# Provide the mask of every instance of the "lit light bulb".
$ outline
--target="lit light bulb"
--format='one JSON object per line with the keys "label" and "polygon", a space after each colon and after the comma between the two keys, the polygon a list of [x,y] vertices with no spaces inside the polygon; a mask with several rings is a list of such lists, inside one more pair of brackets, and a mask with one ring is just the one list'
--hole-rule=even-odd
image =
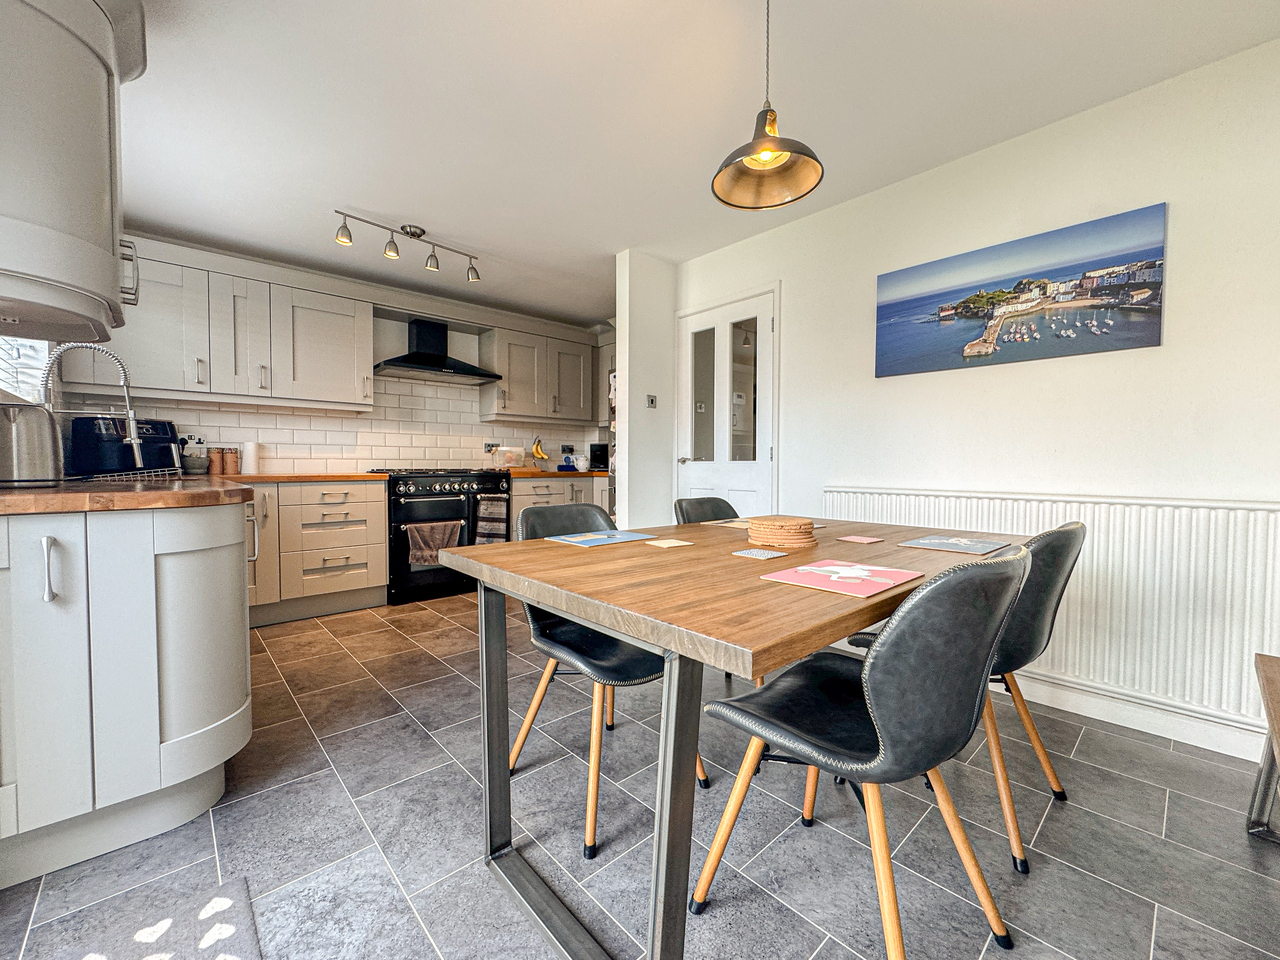
{"label": "lit light bulb", "polygon": [[751,169],[760,170],[771,169],[779,166],[784,163],[790,158],[791,154],[786,151],[775,151],[764,149],[757,153],[742,158],[742,163]]}
{"label": "lit light bulb", "polygon": [[344,215],[342,222],[335,235],[335,242],[342,245],[352,245],[352,236],[347,223],[347,219]]}
{"label": "lit light bulb", "polygon": [[439,263],[434,244],[432,246],[432,250],[425,263],[425,269],[429,271],[439,271]]}
{"label": "lit light bulb", "polygon": [[386,258],[395,260],[399,258],[399,251],[393,235],[389,235],[389,239],[384,247],[383,253]]}

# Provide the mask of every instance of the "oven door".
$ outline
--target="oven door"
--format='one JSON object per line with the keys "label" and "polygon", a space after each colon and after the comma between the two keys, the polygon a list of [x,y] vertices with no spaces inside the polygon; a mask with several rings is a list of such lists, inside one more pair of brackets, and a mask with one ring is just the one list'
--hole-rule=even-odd
{"label": "oven door", "polygon": [[464,494],[419,496],[392,496],[389,507],[388,603],[404,603],[463,592],[468,588],[470,579],[439,564],[424,565],[409,563],[409,542],[407,528],[408,524],[454,520],[462,522],[458,545],[470,545],[474,539],[474,521],[469,496]]}

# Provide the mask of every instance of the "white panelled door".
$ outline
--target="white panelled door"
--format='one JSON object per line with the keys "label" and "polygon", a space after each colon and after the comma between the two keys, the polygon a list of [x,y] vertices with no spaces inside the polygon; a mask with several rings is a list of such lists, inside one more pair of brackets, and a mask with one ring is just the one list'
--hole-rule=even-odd
{"label": "white panelled door", "polygon": [[773,481],[774,367],[774,300],[771,293],[680,318],[677,358],[677,488],[679,498],[717,496],[728,500],[742,517],[774,513],[776,498]]}

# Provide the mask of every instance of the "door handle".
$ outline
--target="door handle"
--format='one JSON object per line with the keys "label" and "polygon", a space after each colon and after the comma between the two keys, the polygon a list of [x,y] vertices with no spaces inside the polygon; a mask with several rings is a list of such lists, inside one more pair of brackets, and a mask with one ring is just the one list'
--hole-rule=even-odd
{"label": "door handle", "polygon": [[136,245],[130,241],[121,239],[117,241],[121,251],[120,258],[130,263],[132,268],[132,283],[130,287],[120,287],[121,301],[124,305],[138,305],[139,301],[140,281],[140,271],[136,249]]}
{"label": "door handle", "polygon": [[253,550],[252,555],[247,557],[247,562],[253,562],[259,559],[260,546],[259,530],[257,517],[246,517],[246,521],[252,524],[253,530]]}
{"label": "door handle", "polygon": [[691,462],[692,458],[688,457],[681,457],[676,461],[680,464]]}
{"label": "door handle", "polygon": [[259,367],[259,390],[268,390],[267,375],[268,369],[266,365],[260,364]]}
{"label": "door handle", "polygon": [[43,549],[45,572],[44,589],[42,599],[46,603],[55,601],[59,595],[53,590],[51,568],[51,555],[53,545],[57,542],[55,537],[50,536],[41,537],[41,544]]}
{"label": "door handle", "polygon": [[201,373],[202,365],[205,361],[199,357],[195,357],[195,363],[196,367],[195,372],[195,382],[198,384],[203,384],[204,380]]}

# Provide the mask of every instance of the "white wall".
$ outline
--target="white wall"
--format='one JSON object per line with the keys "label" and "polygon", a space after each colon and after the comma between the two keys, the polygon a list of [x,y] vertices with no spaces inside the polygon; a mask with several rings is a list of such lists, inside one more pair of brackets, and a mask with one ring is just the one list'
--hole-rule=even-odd
{"label": "white wall", "polygon": [[[616,332],[618,383],[617,394],[616,511],[618,527],[625,529],[673,523],[673,481],[675,436],[674,399],[674,364],[676,269],[673,264],[636,251],[622,251],[616,258],[617,309]],[[648,394],[657,397],[656,409],[645,406]]]}
{"label": "white wall", "polygon": [[[1280,383],[1273,289],[1280,263],[1280,46],[1277,40],[679,266],[677,309],[703,308],[780,280],[780,510],[821,516],[824,486],[1055,495],[1280,502]],[[1163,345],[1156,348],[876,379],[874,375],[876,277],[882,273],[1159,202],[1168,202]],[[1280,634],[1268,623],[1199,625],[1186,691],[1152,698],[1134,681],[1110,686],[1089,678],[1087,670],[1065,670],[1035,695],[1061,706],[1238,754],[1254,751],[1260,735],[1239,730],[1259,721],[1243,714],[1224,726],[1205,707],[1216,676],[1252,677],[1251,651],[1280,647]],[[1101,631],[1085,644],[1095,664],[1118,662],[1129,637],[1107,639]],[[1212,564],[1203,585],[1210,615],[1230,573]],[[1233,654],[1211,640],[1228,627],[1254,631]],[[1180,648],[1163,625],[1156,658],[1177,659]],[[1280,585],[1279,565],[1260,574],[1263,582]]]}
{"label": "white wall", "polygon": [[[678,308],[715,303],[744,290],[781,279],[780,509],[816,515],[825,484],[1225,499],[1280,499],[1280,421],[1273,413],[1280,399],[1272,288],[1280,258],[1280,43],[1275,41],[679,266]],[[1168,204],[1163,347],[889,378],[874,379],[875,278],[881,273],[1162,201]],[[851,427],[851,410],[876,412]]]}

